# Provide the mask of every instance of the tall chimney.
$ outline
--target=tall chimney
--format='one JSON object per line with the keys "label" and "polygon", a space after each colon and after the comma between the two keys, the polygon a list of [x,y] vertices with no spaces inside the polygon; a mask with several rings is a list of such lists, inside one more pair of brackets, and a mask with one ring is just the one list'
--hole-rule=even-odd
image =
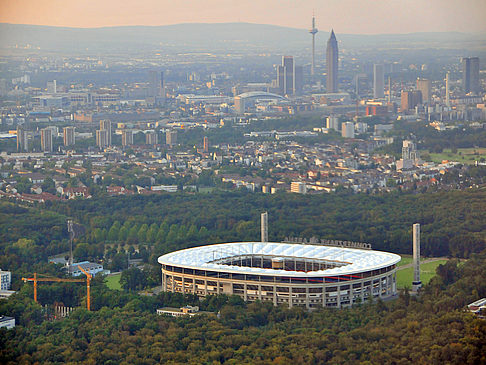
{"label": "tall chimney", "polygon": [[415,293],[421,288],[422,284],[420,280],[420,224],[416,223],[417,224],[413,224],[413,261],[414,275],[412,285],[412,289]]}
{"label": "tall chimney", "polygon": [[266,212],[261,214],[261,242],[268,242],[268,212]]}

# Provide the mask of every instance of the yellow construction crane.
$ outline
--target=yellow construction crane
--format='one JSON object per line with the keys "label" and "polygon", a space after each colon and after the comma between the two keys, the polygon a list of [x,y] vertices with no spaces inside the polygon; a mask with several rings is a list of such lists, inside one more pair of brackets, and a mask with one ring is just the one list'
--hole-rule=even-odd
{"label": "yellow construction crane", "polygon": [[91,274],[86,271],[80,266],[78,264],[78,268],[86,275],[87,289],[87,310],[90,311],[91,304],[90,287],[90,282],[92,278],[92,274]]}
{"label": "yellow construction crane", "polygon": [[38,282],[85,282],[86,280],[87,286],[87,309],[89,312],[91,307],[90,286],[90,282],[92,278],[92,275],[84,270],[79,264],[78,267],[87,277],[86,279],[63,278],[49,277],[38,277],[36,272],[33,278],[21,278],[25,282],[29,282],[29,281],[34,283],[34,301],[38,304],[37,293],[37,288]]}

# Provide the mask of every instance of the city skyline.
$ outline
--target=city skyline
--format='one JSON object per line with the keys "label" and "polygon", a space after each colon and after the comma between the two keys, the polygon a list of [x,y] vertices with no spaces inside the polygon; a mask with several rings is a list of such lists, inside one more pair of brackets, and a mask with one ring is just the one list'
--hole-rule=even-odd
{"label": "city skyline", "polygon": [[[304,29],[308,28],[309,17],[314,13],[321,29],[332,29],[341,34],[371,34],[456,31],[463,32],[486,32],[486,25],[481,14],[486,14],[486,2],[479,0],[451,0],[446,2],[413,0],[405,2],[378,0],[364,0],[358,4],[352,0],[332,1],[324,4],[315,0],[303,1],[297,5],[284,0],[270,0],[264,3],[254,1],[234,2],[219,0],[207,0],[203,2],[190,0],[180,4],[166,1],[145,0],[140,2],[125,2],[121,5],[113,0],[107,0],[101,3],[89,0],[83,2],[50,0],[40,0],[33,4],[27,0],[21,0],[14,2],[0,1],[0,22],[18,24],[28,24],[58,26],[81,28],[142,25],[155,26],[185,23],[223,23],[240,22],[276,25]],[[328,14],[342,14],[346,16],[329,17]]]}

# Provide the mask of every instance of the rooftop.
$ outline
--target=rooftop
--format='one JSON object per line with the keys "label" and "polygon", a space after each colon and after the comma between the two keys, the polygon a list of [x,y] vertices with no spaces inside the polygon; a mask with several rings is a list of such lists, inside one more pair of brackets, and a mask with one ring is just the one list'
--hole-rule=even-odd
{"label": "rooftop", "polygon": [[[315,245],[308,245],[287,243],[257,242],[237,242],[211,245],[191,248],[170,253],[159,257],[158,262],[165,265],[173,265],[182,267],[209,271],[214,270],[234,273],[293,277],[305,275],[311,277],[350,274],[387,267],[398,263],[401,259],[400,255],[378,251]],[[256,267],[252,264],[248,264],[248,257],[254,257],[262,261],[274,258],[281,258],[285,261],[307,262],[316,265],[322,269],[301,271]]]}

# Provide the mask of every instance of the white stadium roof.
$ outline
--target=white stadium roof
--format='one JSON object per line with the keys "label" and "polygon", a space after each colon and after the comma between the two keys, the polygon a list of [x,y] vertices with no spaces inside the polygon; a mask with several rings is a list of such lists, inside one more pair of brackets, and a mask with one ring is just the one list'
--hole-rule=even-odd
{"label": "white stadium roof", "polygon": [[[307,276],[316,277],[352,274],[384,268],[398,263],[401,259],[400,255],[379,251],[367,250],[326,246],[309,245],[286,243],[256,242],[238,242],[201,246],[177,251],[158,257],[158,263],[165,265],[169,265],[193,269],[213,271],[221,271],[240,274],[297,277]],[[296,257],[300,259],[319,260],[326,260],[346,263],[346,265],[317,271],[304,272],[262,268],[235,266],[212,262],[212,261],[241,255],[270,256],[289,258]]]}

